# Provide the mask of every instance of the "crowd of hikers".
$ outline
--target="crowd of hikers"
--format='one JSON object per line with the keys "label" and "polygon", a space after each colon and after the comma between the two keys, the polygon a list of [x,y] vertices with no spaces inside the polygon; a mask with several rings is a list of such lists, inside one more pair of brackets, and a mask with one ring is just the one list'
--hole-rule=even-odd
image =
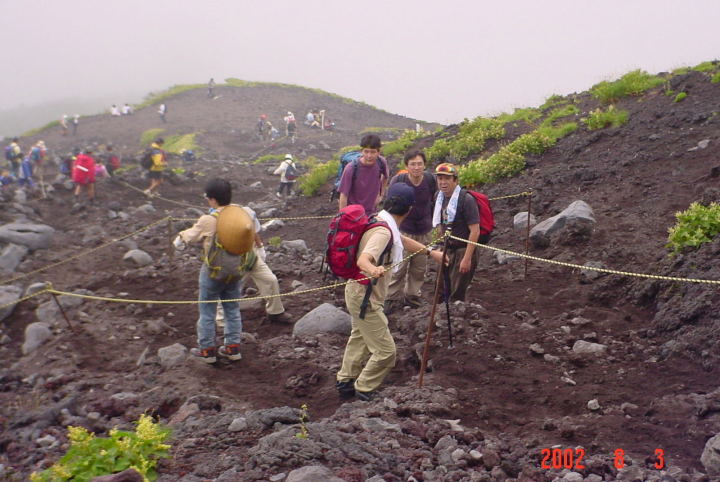
{"label": "crowd of hikers", "polygon": [[[405,170],[391,178],[387,161],[381,154],[382,144],[378,135],[368,134],[360,140],[361,149],[343,157],[338,176],[338,213],[331,222],[328,231],[325,262],[335,276],[349,281],[345,287],[345,305],[351,316],[351,330],[335,385],[341,398],[368,400],[375,396],[384,379],[395,364],[397,350],[385,316],[401,306],[421,307],[421,292],[429,259],[437,263],[443,276],[441,297],[448,303],[452,300],[464,301],[478,263],[478,252],[472,244],[451,240],[438,249],[431,248],[431,232],[436,228],[440,235],[449,232],[458,237],[481,243],[487,242],[495,223],[486,196],[459,187],[457,167],[451,163],[442,163],[429,173],[425,154],[419,150],[408,151],[404,158]],[[257,217],[251,209],[232,204],[232,187],[226,179],[214,178],[205,185],[205,196],[209,209],[192,227],[179,233],[173,244],[179,250],[192,243],[202,244],[204,255],[199,275],[199,300],[234,300],[239,298],[243,281],[257,276],[257,271],[266,273],[266,283],[255,281],[262,297],[279,293],[277,278],[267,266]],[[221,301],[224,323],[218,324],[217,303],[201,303],[197,326],[197,347],[191,350],[192,355],[205,363],[216,363],[218,356],[239,361],[242,323],[237,301]],[[274,173],[282,177],[276,196],[291,193],[298,172],[292,154],[287,154]],[[223,344],[215,345],[217,326],[223,327]],[[270,308],[270,303],[280,303],[280,298],[268,298],[268,316],[280,308]],[[286,315],[282,321],[292,321]]]}
{"label": "crowd of hikers", "polygon": [[[278,128],[274,126],[268,118],[268,114],[260,114],[256,123],[255,132],[257,139],[263,142],[268,141],[274,142],[283,135]],[[312,129],[333,130],[335,125],[326,115],[325,110],[311,109],[307,114],[303,124]],[[282,120],[284,128],[284,135],[293,145],[297,137],[297,120],[292,111],[287,111]]]}

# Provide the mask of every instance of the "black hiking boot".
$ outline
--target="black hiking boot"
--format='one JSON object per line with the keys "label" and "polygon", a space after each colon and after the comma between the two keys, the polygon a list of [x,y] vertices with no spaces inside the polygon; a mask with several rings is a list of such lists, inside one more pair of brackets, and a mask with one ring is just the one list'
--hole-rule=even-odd
{"label": "black hiking boot", "polygon": [[374,391],[364,392],[359,391],[355,391],[355,395],[358,400],[364,401],[368,402],[374,400],[378,394]]}
{"label": "black hiking boot", "polygon": [[354,379],[346,381],[336,381],[336,388],[339,394],[340,398],[346,399],[350,398],[356,394],[354,387]]}

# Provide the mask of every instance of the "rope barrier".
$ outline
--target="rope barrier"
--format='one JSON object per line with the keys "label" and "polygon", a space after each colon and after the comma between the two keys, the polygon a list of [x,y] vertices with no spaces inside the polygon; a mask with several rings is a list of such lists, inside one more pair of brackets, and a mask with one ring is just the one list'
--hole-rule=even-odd
{"label": "rope barrier", "polygon": [[[153,195],[152,197],[148,197],[148,199],[156,199],[161,200],[184,207],[188,207],[198,209],[202,210],[207,208],[187,203],[166,198],[159,195]],[[129,188],[146,195],[143,190],[124,181],[118,180],[117,182]]]}
{"label": "rope barrier", "polygon": [[518,197],[530,196],[534,195],[532,191],[525,191],[525,192],[509,195],[490,198],[488,199],[492,201],[506,199]]}
{"label": "rope barrier", "polygon": [[474,245],[481,248],[499,252],[550,264],[553,264],[574,269],[589,270],[610,274],[666,281],[674,281],[720,285],[720,280],[711,280],[692,278],[685,278],[668,276],[656,275],[644,273],[636,273],[611,269],[587,266],[547,259],[515,252],[474,242],[451,235],[450,238],[459,241]]}
{"label": "rope barrier", "polygon": [[107,242],[98,246],[62,260],[42,267],[29,272],[20,274],[2,281],[0,281],[0,285],[8,284],[20,279],[30,276],[37,273],[42,272],[80,258],[118,242],[138,234],[152,227],[168,220],[170,218],[166,217],[145,226],[133,232]]}
{"label": "rope barrier", "polygon": [[[369,276],[355,280],[350,280],[343,282],[337,282],[324,286],[302,290],[276,294],[251,297],[222,300],[150,300],[134,299],[116,298],[60,291],[50,287],[42,291],[57,295],[62,295],[99,301],[141,304],[180,305],[214,303],[222,301],[227,302],[232,302],[251,301],[305,294],[344,286],[353,281],[359,281],[372,280]],[[441,238],[436,238],[430,243],[419,250],[409,254],[399,262],[390,266],[388,271],[399,265],[433,245]],[[18,303],[24,300],[19,300],[0,307],[0,308]],[[29,297],[38,295],[34,294]]]}
{"label": "rope barrier", "polygon": [[17,300],[0,305],[0,310],[4,309],[13,305],[15,305],[32,298],[41,294],[48,293],[50,292],[50,288],[46,288],[39,291],[25,296],[18,299]]}

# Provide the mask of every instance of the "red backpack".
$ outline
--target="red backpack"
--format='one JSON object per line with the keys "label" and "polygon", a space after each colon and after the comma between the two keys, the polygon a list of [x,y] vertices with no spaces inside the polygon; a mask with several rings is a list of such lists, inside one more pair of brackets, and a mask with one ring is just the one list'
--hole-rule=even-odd
{"label": "red backpack", "polygon": [[[363,235],[367,230],[379,226],[383,226],[389,229],[388,224],[376,218],[367,216],[362,205],[355,204],[345,207],[332,219],[327,236],[326,263],[334,275],[340,278],[357,280],[367,277],[360,272],[356,262],[359,244]],[[382,264],[383,260],[392,248],[392,237],[378,263]],[[357,281],[364,285],[368,285],[370,280]]]}
{"label": "red backpack", "polygon": [[495,227],[495,223],[494,216],[488,197],[484,194],[474,191],[462,189],[467,193],[473,196],[478,206],[480,221],[480,235],[490,235]]}

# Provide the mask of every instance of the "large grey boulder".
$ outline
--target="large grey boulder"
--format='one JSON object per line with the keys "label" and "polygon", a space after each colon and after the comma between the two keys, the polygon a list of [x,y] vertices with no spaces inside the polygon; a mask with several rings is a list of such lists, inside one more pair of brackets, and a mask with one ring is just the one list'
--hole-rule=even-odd
{"label": "large grey boulder", "polygon": [[25,246],[10,243],[4,248],[0,254],[0,274],[5,275],[12,273],[20,263],[28,252],[30,250]]}
{"label": "large grey boulder", "polygon": [[578,200],[570,204],[567,208],[557,215],[541,222],[531,229],[530,238],[535,247],[545,247],[549,245],[553,235],[564,230],[571,230],[575,233],[586,235],[591,234],[596,223],[592,209],[588,204],[583,201]]}
{"label": "large grey boulder", "polygon": [[[9,285],[0,286],[0,305],[5,305],[17,301],[21,296],[22,290],[20,287]],[[11,314],[14,309],[16,305],[10,305],[0,309],[0,322],[6,318]]]}
{"label": "large grey boulder", "polygon": [[[524,211],[525,212],[520,212],[515,215],[513,219],[513,226],[515,230],[521,230],[523,231],[527,229],[528,219],[528,212]],[[537,220],[534,215],[530,214],[530,227],[537,225]]]}
{"label": "large grey boulder", "polygon": [[286,224],[281,220],[277,219],[273,219],[261,225],[261,229],[265,231],[269,231],[275,229],[283,227]]}
{"label": "large grey boulder", "polygon": [[10,223],[0,227],[0,241],[26,246],[29,250],[45,249],[49,247],[55,230],[51,227],[43,224],[21,223]]}
{"label": "large grey boulder", "polygon": [[123,257],[123,261],[134,265],[140,267],[148,265],[153,262],[152,258],[149,254],[142,250],[138,249],[133,249],[125,253]]}
{"label": "large grey boulder", "polygon": [[583,355],[599,355],[605,353],[607,349],[606,345],[590,342],[582,340],[577,340],[573,346],[572,351],[575,353]]}
{"label": "large grey boulder", "polygon": [[48,324],[41,322],[35,322],[28,325],[25,330],[25,335],[24,342],[22,346],[22,353],[26,355],[37,349],[39,347],[46,341],[52,337],[52,333]]}
{"label": "large grey boulder", "polygon": [[320,481],[327,482],[342,482],[345,480],[338,477],[329,469],[320,465],[311,465],[296,469],[290,472],[284,482],[316,482]]}
{"label": "large grey boulder", "polygon": [[289,252],[295,252],[301,254],[305,254],[309,252],[309,250],[305,241],[301,239],[297,239],[299,240],[294,240],[282,241],[281,246],[280,244],[281,249],[285,250]]}
{"label": "large grey boulder", "polygon": [[185,361],[188,351],[186,347],[179,343],[175,343],[175,344],[158,349],[158,355],[161,366],[167,369],[177,365]]}
{"label": "large grey boulder", "polygon": [[313,335],[323,333],[337,333],[349,335],[351,330],[351,316],[330,303],[323,303],[311,311],[306,314],[296,322],[293,328],[293,336]]}
{"label": "large grey boulder", "polygon": [[716,434],[707,441],[703,450],[700,460],[706,471],[709,476],[720,476],[720,434]]}

